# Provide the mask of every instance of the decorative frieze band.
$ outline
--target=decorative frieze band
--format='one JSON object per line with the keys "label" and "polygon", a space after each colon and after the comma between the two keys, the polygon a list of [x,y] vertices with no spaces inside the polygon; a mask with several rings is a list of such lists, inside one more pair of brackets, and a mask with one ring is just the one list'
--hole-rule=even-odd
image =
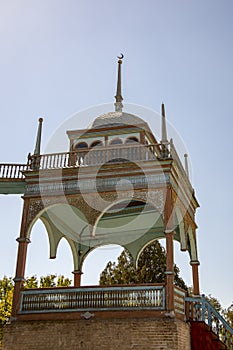
{"label": "decorative frieze band", "polygon": [[[98,189],[98,191],[105,191],[112,188],[115,188],[118,183],[122,178],[120,177],[114,177],[116,178],[95,179],[66,181],[64,182],[60,181],[60,182],[47,183],[27,184],[25,195],[32,195],[39,194],[47,195],[57,193],[67,193],[87,191],[92,191]],[[142,186],[158,184],[164,184],[169,182],[169,174],[155,174],[157,175],[135,176],[128,176],[123,178],[126,181],[125,185],[126,189],[128,185],[127,182],[129,182],[135,186]],[[121,184],[122,190],[125,184]]]}

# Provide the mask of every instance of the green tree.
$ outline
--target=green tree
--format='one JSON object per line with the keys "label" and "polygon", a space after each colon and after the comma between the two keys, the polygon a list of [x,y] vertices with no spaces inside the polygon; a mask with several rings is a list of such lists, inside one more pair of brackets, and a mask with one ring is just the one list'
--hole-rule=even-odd
{"label": "green tree", "polygon": [[227,309],[224,314],[226,318],[226,319],[232,328],[233,328],[233,302],[232,305],[229,307]]}
{"label": "green tree", "polygon": [[[70,286],[72,281],[69,279],[64,277],[64,275],[59,275],[57,278],[57,275],[49,274],[51,275],[43,276],[40,279],[40,288],[45,288],[62,287],[66,287]],[[37,288],[36,286],[35,288]]]}
{"label": "green tree", "polygon": [[206,297],[206,298],[215,309],[221,314],[223,313],[223,309],[218,299],[214,297],[210,294],[207,296]]}
{"label": "green tree", "polygon": [[37,276],[33,275],[32,277],[28,277],[25,282],[24,287],[26,289],[38,288],[38,283]]}
{"label": "green tree", "polygon": [[56,284],[56,287],[68,287],[71,285],[72,281],[69,279],[64,277],[64,275],[59,275],[61,276],[58,276]]}
{"label": "green tree", "polygon": [[56,286],[55,280],[56,276],[56,275],[51,274],[49,275],[40,277],[40,288],[52,288]]}
{"label": "green tree", "polygon": [[[3,325],[10,320],[11,313],[12,307],[13,295],[14,287],[12,278],[7,278],[9,277],[4,276],[2,280],[0,280],[0,349],[2,342],[2,337]],[[40,278],[40,288],[55,287],[67,287],[71,285],[71,279],[66,278],[62,275],[59,276],[51,274]],[[38,288],[39,283],[37,278],[34,274],[34,276],[28,277],[25,282],[24,287],[25,289]]]}
{"label": "green tree", "polygon": [[[118,259],[117,263],[113,262],[109,262],[105,268],[102,272],[100,276],[99,284],[102,285],[127,284],[155,283],[161,283],[165,282],[166,262],[166,256],[165,249],[161,245],[158,240],[155,240],[144,249],[141,254],[138,261],[138,266],[139,267],[135,268],[132,257],[126,249],[122,251]],[[175,284],[183,289],[187,290],[188,289],[184,281],[179,275],[179,269],[175,264],[174,269],[174,278]]]}
{"label": "green tree", "polygon": [[13,283],[12,278],[7,278],[5,275],[1,281],[0,279],[0,349],[1,347],[2,341],[2,337],[3,325],[10,319],[12,306],[13,292]]}

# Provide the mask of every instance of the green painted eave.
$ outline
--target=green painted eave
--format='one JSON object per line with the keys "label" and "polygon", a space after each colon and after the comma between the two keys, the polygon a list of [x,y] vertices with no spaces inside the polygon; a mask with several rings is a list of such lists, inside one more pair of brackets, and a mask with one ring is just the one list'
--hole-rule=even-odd
{"label": "green painted eave", "polygon": [[25,189],[26,185],[24,180],[23,179],[20,181],[13,181],[15,180],[7,181],[3,181],[5,182],[0,181],[0,194],[6,194],[4,195],[11,194],[23,194],[25,193]]}

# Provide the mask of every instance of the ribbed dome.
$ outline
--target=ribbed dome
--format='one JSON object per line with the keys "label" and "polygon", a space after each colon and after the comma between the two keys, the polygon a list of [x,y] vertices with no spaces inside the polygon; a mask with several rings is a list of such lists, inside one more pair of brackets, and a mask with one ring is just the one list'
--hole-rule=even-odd
{"label": "ribbed dome", "polygon": [[115,126],[138,125],[144,124],[144,128],[148,124],[142,119],[132,114],[116,111],[118,112],[111,112],[98,116],[92,123],[88,128],[90,129],[97,128],[102,128]]}

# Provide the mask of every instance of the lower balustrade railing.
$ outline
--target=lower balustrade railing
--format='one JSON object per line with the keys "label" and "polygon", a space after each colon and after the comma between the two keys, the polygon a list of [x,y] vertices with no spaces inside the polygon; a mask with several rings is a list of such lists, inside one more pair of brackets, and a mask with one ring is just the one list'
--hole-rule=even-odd
{"label": "lower balustrade railing", "polygon": [[163,310],[165,309],[165,290],[163,285],[155,285],[151,286],[145,285],[143,286],[94,287],[66,288],[43,289],[25,290],[21,292],[21,297],[20,314],[54,312],[88,311],[99,310],[97,311],[116,310],[130,310],[137,309],[144,310],[148,309]]}
{"label": "lower balustrade railing", "polygon": [[185,314],[185,302],[186,292],[180,288],[176,286],[174,286],[174,310],[176,314],[186,315]]}
{"label": "lower balustrade railing", "polygon": [[28,169],[28,165],[26,164],[0,164],[0,178],[3,179],[22,179],[24,176],[22,172]]}
{"label": "lower balustrade railing", "polygon": [[228,349],[233,350],[233,330],[227,322],[204,296],[194,298],[190,297],[186,297],[186,315],[188,320],[205,322],[211,329],[227,347]]}

